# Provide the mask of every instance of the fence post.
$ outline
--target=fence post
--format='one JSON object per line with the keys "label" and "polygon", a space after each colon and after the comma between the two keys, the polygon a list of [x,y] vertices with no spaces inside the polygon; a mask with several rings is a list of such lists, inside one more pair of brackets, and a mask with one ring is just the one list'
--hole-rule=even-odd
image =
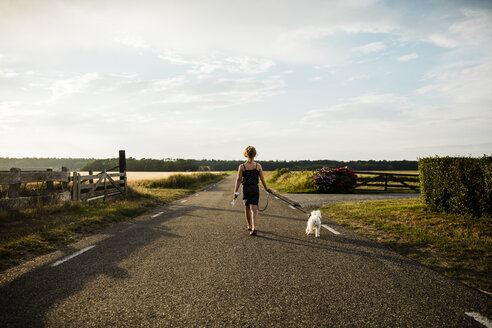
{"label": "fence post", "polygon": [[[10,184],[9,187],[8,194],[8,198],[16,198],[20,197],[21,185],[21,183],[19,182],[20,183]],[[10,174],[14,177],[20,181],[21,172],[21,169],[17,168],[11,168],[10,170]]]}
{"label": "fence post", "polygon": [[[123,181],[125,194],[127,193],[127,186],[126,167],[126,157],[125,150],[120,150],[119,153],[119,170],[120,174],[124,172],[124,176],[120,176],[120,181],[122,181]],[[121,186],[121,182],[120,183],[120,188]]]}
{"label": "fence post", "polygon": [[106,201],[107,195],[106,197],[107,191],[107,174],[105,169],[103,175],[104,173],[104,201]]}
{"label": "fence post", "polygon": [[[68,182],[62,182],[62,190],[65,191],[68,189]],[[61,168],[62,172],[68,172],[68,168],[67,167],[63,167]]]}
{"label": "fence post", "polygon": [[78,176],[76,171],[73,172],[73,177],[72,194],[72,200],[74,201],[78,201],[77,193],[78,187]]}
{"label": "fence post", "polygon": [[388,185],[388,174],[385,174],[385,189],[383,190],[387,191]]}
{"label": "fence post", "polygon": [[[89,170],[88,173],[89,171],[89,175],[93,175],[93,170]],[[90,184],[93,184],[94,182],[93,178],[92,180],[91,178],[89,181]]]}
{"label": "fence post", "polygon": [[[54,189],[54,185],[53,181],[46,181],[46,185],[47,189],[48,190],[50,191]],[[48,167],[47,172],[53,172],[53,169]],[[49,175],[48,176],[49,178]]]}
{"label": "fence post", "polygon": [[77,173],[77,201],[81,201],[81,174],[79,173]]}

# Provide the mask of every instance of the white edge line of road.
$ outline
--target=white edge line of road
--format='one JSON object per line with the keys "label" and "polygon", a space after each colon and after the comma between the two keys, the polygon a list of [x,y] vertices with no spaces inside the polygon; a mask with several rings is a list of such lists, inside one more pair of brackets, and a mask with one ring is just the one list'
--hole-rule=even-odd
{"label": "white edge line of road", "polygon": [[164,213],[162,212],[158,212],[158,213],[151,216],[153,218],[158,216]]}
{"label": "white edge line of road", "polygon": [[471,312],[465,312],[465,314],[473,318],[477,321],[482,324],[486,327],[488,328],[492,328],[492,322],[488,319],[480,314],[481,313]]}
{"label": "white edge line of road", "polygon": [[54,267],[59,265],[81,254],[95,247],[96,247],[96,245],[92,245],[82,249],[76,252],[71,255],[66,257],[51,264],[50,266]]}
{"label": "white edge line of road", "polygon": [[331,232],[336,235],[340,234],[341,233],[328,226],[324,224],[322,224],[322,226]]}

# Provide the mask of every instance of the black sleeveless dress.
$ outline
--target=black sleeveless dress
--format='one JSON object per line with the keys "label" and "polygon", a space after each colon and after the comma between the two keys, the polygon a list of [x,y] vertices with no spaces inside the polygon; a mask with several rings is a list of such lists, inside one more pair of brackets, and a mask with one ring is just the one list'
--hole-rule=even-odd
{"label": "black sleeveless dress", "polygon": [[246,168],[243,163],[244,169],[242,176],[243,194],[243,201],[245,205],[258,205],[259,199],[259,189],[258,185],[259,179],[259,172],[257,169],[257,163],[255,169],[250,170],[246,170]]}

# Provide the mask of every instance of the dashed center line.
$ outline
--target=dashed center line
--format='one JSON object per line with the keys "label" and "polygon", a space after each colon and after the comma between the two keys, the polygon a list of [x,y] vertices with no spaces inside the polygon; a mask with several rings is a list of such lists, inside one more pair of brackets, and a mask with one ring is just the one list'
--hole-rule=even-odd
{"label": "dashed center line", "polygon": [[151,216],[153,218],[158,216],[162,214],[164,212],[158,212],[158,213]]}
{"label": "dashed center line", "polygon": [[290,205],[289,206],[290,208],[295,209],[296,209],[294,206]]}
{"label": "dashed center line", "polygon": [[54,267],[59,265],[81,254],[95,247],[96,247],[96,245],[92,245],[78,251],[69,256],[66,257],[51,264],[50,266]]}
{"label": "dashed center line", "polygon": [[331,232],[336,235],[340,234],[339,232],[328,226],[324,224],[322,224],[322,226]]}
{"label": "dashed center line", "polygon": [[465,312],[465,314],[473,318],[478,322],[482,324],[486,327],[488,328],[492,328],[492,322],[487,318],[483,316],[479,313],[473,312]]}
{"label": "dashed center line", "polygon": [[186,199],[184,200],[182,200],[181,203],[183,203],[187,201]]}

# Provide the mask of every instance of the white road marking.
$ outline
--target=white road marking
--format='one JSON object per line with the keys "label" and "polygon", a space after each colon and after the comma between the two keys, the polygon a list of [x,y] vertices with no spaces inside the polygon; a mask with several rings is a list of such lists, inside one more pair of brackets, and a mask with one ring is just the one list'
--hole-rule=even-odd
{"label": "white road marking", "polygon": [[199,196],[199,193],[198,193],[196,194],[195,195],[195,196]]}
{"label": "white road marking", "polygon": [[182,200],[181,203],[183,203],[187,201],[186,199],[184,200]]}
{"label": "white road marking", "polygon": [[69,256],[66,257],[51,264],[50,266],[54,267],[59,265],[81,254],[95,247],[96,247],[96,245],[92,245],[78,251]]}
{"label": "white road marking", "polygon": [[482,324],[486,327],[488,328],[492,328],[492,322],[487,318],[483,316],[479,313],[473,312],[465,312],[465,314],[473,318],[477,321]]}
{"label": "white road marking", "polygon": [[150,216],[153,218],[158,216],[162,214],[164,212],[158,212],[157,214]]}
{"label": "white road marking", "polygon": [[339,232],[324,224],[322,224],[322,226],[334,234],[339,235],[337,234],[341,234]]}
{"label": "white road marking", "polygon": [[295,209],[296,209],[294,206],[290,205],[289,206],[290,208]]}
{"label": "white road marking", "polygon": [[274,196],[275,199],[280,199],[276,196]]}

